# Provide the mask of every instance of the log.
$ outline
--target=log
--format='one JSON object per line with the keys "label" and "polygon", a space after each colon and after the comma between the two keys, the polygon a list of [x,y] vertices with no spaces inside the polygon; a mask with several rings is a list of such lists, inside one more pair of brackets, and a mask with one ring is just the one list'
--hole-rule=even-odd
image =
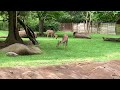
{"label": "log", "polygon": [[103,37],[104,42],[105,41],[109,41],[120,42],[120,38],[107,38]]}
{"label": "log", "polygon": [[73,35],[75,38],[82,38],[91,39],[91,36],[90,38],[89,34],[84,33],[80,33],[74,32]]}
{"label": "log", "polygon": [[[19,33],[20,37],[24,38],[28,38],[28,37],[25,30],[21,30],[23,31],[19,31]],[[35,36],[35,38],[37,38],[37,34],[38,33],[34,32]]]}

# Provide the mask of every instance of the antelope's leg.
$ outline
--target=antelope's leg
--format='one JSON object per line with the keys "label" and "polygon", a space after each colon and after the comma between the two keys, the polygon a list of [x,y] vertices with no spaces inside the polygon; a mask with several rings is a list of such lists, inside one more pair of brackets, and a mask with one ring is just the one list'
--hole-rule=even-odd
{"label": "antelope's leg", "polygon": [[65,49],[67,45],[67,40],[65,43]]}
{"label": "antelope's leg", "polygon": [[48,34],[47,32],[47,36],[48,38]]}
{"label": "antelope's leg", "polygon": [[65,46],[67,46],[67,40],[65,43]]}
{"label": "antelope's leg", "polygon": [[65,47],[67,47],[68,43],[68,41],[65,42]]}
{"label": "antelope's leg", "polygon": [[65,42],[63,42],[63,47],[65,44]]}

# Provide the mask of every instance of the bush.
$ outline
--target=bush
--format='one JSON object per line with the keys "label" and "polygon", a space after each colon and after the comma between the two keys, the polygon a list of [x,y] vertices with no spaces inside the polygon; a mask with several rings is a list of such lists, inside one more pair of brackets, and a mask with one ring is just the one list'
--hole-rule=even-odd
{"label": "bush", "polygon": [[69,36],[67,37],[73,37],[73,32],[68,31],[68,32],[61,31],[57,31],[56,33],[59,37],[63,37],[65,33],[66,34]]}
{"label": "bush", "polygon": [[45,22],[44,26],[47,31],[47,29],[51,29],[55,31],[61,30],[60,29],[60,23],[55,21],[45,21]]}
{"label": "bush", "polygon": [[[55,31],[61,30],[60,29],[60,23],[55,21],[45,21],[44,24],[44,32],[49,29],[51,29]],[[35,29],[35,30],[39,31],[39,25],[38,24],[34,27]]]}
{"label": "bush", "polygon": [[37,18],[31,19],[33,18],[29,17],[27,22],[26,22],[30,28],[34,31],[38,31],[38,28],[37,30],[36,26],[38,23],[39,22]]}
{"label": "bush", "polygon": [[0,30],[8,30],[8,22],[4,21],[6,22],[0,21]]}

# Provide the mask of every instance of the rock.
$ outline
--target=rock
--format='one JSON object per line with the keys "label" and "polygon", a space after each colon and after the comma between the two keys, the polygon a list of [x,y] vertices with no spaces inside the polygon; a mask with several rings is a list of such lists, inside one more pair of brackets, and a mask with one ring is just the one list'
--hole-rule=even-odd
{"label": "rock", "polygon": [[[13,53],[9,53],[15,55],[15,53],[21,55],[29,55],[36,54],[40,54],[41,52],[40,48],[36,47],[32,45],[33,46],[28,46],[23,44],[17,43],[10,45],[9,46],[2,49],[0,50],[7,53],[8,52],[15,52]],[[8,53],[8,55],[9,55],[9,54]]]}
{"label": "rock", "polygon": [[17,56],[18,54],[14,52],[7,52],[6,55],[9,56]]}

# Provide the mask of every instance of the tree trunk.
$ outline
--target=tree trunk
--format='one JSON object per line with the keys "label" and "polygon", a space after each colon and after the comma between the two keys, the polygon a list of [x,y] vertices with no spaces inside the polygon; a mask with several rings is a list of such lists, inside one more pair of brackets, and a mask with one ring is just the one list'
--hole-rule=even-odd
{"label": "tree trunk", "polygon": [[90,22],[92,21],[89,21],[88,24],[88,31],[90,34]]}
{"label": "tree trunk", "polygon": [[97,24],[97,33],[101,34],[100,33],[100,27],[101,23],[99,21]]}
{"label": "tree trunk", "polygon": [[9,29],[8,38],[7,36],[5,43],[6,41],[7,46],[8,45],[16,43],[23,43],[23,41],[19,35],[19,33],[17,29],[17,12],[15,11],[8,11],[9,17]]}
{"label": "tree trunk", "polygon": [[89,34],[88,27],[88,11],[86,11],[86,29]]}
{"label": "tree trunk", "polygon": [[90,10],[89,12],[89,31],[91,34],[92,30],[92,14]]}
{"label": "tree trunk", "polygon": [[85,30],[85,21],[83,22],[84,24],[84,32]]}
{"label": "tree trunk", "polygon": [[115,31],[116,35],[120,35],[120,18],[119,18],[116,23],[115,26]]}
{"label": "tree trunk", "polygon": [[39,18],[39,32],[41,36],[45,35],[43,34],[44,30],[44,19],[43,18]]}
{"label": "tree trunk", "polygon": [[91,34],[92,32],[93,22],[91,20],[90,24],[91,28]]}

